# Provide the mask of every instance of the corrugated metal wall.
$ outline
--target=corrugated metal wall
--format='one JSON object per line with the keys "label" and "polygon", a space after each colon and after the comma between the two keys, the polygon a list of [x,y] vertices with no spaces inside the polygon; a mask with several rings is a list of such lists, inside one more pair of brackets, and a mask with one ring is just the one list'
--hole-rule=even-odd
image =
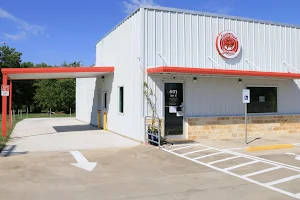
{"label": "corrugated metal wall", "polygon": [[[142,90],[143,84],[142,80],[143,76],[143,72],[141,68],[141,46],[140,41],[142,33],[141,22],[142,24],[140,10],[126,20],[97,44],[96,49],[96,66],[115,66],[115,73],[105,77],[106,86],[101,88],[101,82],[96,88],[108,91],[108,130],[142,141],[144,140],[143,129],[143,119],[142,112],[143,106],[142,101],[143,95]],[[124,86],[124,114],[119,114],[119,87]]]}
{"label": "corrugated metal wall", "polygon": [[[297,52],[300,52],[300,29],[276,25],[265,24],[256,22],[238,20],[184,13],[160,10],[146,9],[145,13],[146,27],[146,66],[150,67],[166,65],[157,53],[159,53],[173,66],[197,67],[208,68],[218,67],[207,58],[210,57],[217,61],[221,68],[228,69],[250,70],[255,68],[247,63],[245,59],[249,60],[265,71],[287,71],[286,67],[282,64],[285,61],[293,66],[300,66],[300,58]],[[215,45],[215,41],[218,34],[225,30],[230,30],[236,32],[239,36],[242,45],[242,49],[238,57],[233,59],[225,59],[218,55]]]}
{"label": "corrugated metal wall", "polygon": [[[115,65],[115,73],[105,76],[104,82],[100,78],[94,79],[77,79],[76,108],[78,119],[96,124],[95,118],[100,101],[102,91],[107,91],[108,103],[108,129],[113,131],[141,141],[144,139],[143,128],[143,77],[156,94],[155,102],[159,116],[163,118],[163,91],[164,85],[163,80],[183,81],[185,85],[185,115],[190,117],[219,115],[240,115],[244,113],[241,101],[241,91],[246,84],[257,85],[273,85],[278,86],[279,97],[278,102],[278,113],[300,113],[299,103],[300,99],[299,86],[292,80],[267,80],[243,79],[243,85],[238,85],[236,78],[226,78],[198,77],[198,83],[194,84],[190,76],[173,78],[169,76],[151,76],[144,75],[143,67],[153,67],[166,65],[190,67],[234,69],[245,70],[255,70],[254,66],[249,65],[244,59],[248,59],[264,71],[288,71],[282,62],[285,61],[295,67],[300,66],[300,58],[298,54],[300,50],[300,30],[292,27],[268,24],[228,18],[207,16],[193,13],[169,11],[165,9],[157,9],[145,8],[138,11],[125,20],[96,45],[96,66]],[[215,45],[216,35],[225,30],[232,30],[238,34],[243,48],[237,58],[227,60],[218,55]],[[118,114],[118,86],[124,86],[124,114]],[[208,57],[213,58],[220,66],[214,65]],[[151,115],[150,111],[146,109],[144,115]],[[161,57],[165,58],[164,62]]]}
{"label": "corrugated metal wall", "polygon": [[242,102],[242,90],[248,86],[273,86],[278,88],[278,114],[293,114],[300,113],[300,91],[295,81],[291,80],[253,79],[242,78],[242,84],[238,84],[238,78],[227,78],[205,77],[197,77],[197,82],[195,85],[193,81],[193,76],[177,76],[175,78],[165,75],[167,76],[153,76],[150,80],[157,84],[156,91],[156,99],[157,111],[160,117],[164,117],[163,100],[164,102],[164,82],[184,82],[184,93],[185,115],[187,117],[214,116],[239,116],[244,114],[244,106]]}
{"label": "corrugated metal wall", "polygon": [[[284,61],[295,67],[300,67],[300,56],[298,56],[300,49],[300,29],[286,26],[282,26],[242,20],[191,14],[184,12],[167,11],[166,9],[145,9],[145,34],[146,42],[145,59],[146,67],[153,67],[169,65],[173,66],[228,69],[249,70],[258,70],[253,66],[248,64],[245,60],[247,59],[256,65],[263,71],[286,72],[287,68],[283,63]],[[273,85],[278,86],[278,113],[286,114],[291,113],[300,113],[300,93],[298,81],[261,79],[257,80],[253,79],[245,79],[242,86],[237,84],[238,78],[214,78],[210,77],[202,78],[198,77],[198,83],[194,84],[191,76],[184,77],[176,76],[176,80],[171,76],[152,76],[147,78],[148,83],[156,92],[156,104],[159,115],[163,118],[163,79],[175,81],[185,81],[185,96],[186,116],[209,116],[232,115],[242,115],[244,112],[244,108],[241,102],[241,93],[246,84],[261,85]],[[236,32],[239,36],[242,46],[239,56],[233,59],[225,59],[218,55],[215,45],[217,35],[224,30],[230,30]],[[208,57],[213,58],[220,66],[215,65]],[[163,60],[158,54],[162,55],[166,61]],[[289,69],[292,73],[298,70]]]}
{"label": "corrugated metal wall", "polygon": [[278,113],[283,114],[300,113],[300,108],[299,104],[300,100],[300,90],[293,80],[282,80],[260,79],[259,80],[242,78],[243,81],[241,85],[238,84],[238,79],[232,78],[198,78],[197,84],[193,84],[192,77],[187,79],[185,88],[186,90],[186,116],[190,117],[205,116],[217,116],[238,115],[242,115],[244,112],[244,106],[242,102],[242,89],[246,88],[247,85],[255,86],[273,86],[277,87],[278,95]]}

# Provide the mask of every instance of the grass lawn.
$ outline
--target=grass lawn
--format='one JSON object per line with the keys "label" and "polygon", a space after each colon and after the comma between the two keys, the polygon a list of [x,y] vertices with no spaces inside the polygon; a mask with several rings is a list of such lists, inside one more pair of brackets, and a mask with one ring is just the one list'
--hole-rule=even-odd
{"label": "grass lawn", "polygon": [[[27,115],[26,113],[23,113],[22,116],[23,117],[16,115],[13,118],[13,129],[17,123],[22,120],[28,118],[49,118],[50,116],[49,114],[43,113],[31,113]],[[0,153],[3,148],[4,148],[5,144],[9,139],[10,135],[12,131],[12,130],[9,129],[9,115],[7,115],[7,130],[7,137],[5,138],[2,137],[2,116],[0,113]],[[58,117],[70,117],[70,114],[53,114],[52,113],[51,118]],[[75,117],[75,114],[72,114],[71,117]]]}

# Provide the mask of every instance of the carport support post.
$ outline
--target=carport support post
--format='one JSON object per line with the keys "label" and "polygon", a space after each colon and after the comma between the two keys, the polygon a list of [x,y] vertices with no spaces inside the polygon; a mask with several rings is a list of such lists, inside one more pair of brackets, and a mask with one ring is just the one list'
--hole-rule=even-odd
{"label": "carport support post", "polygon": [[[6,137],[6,125],[7,109],[7,98],[6,96],[2,96],[2,135],[5,139]],[[4,74],[2,78],[2,85],[5,86],[7,85],[7,75]]]}
{"label": "carport support post", "polygon": [[9,121],[10,125],[10,130],[12,130],[12,121],[13,123],[12,114],[12,80],[10,80],[10,87],[9,91],[10,89],[9,94],[9,112],[10,118],[9,116],[10,123]]}

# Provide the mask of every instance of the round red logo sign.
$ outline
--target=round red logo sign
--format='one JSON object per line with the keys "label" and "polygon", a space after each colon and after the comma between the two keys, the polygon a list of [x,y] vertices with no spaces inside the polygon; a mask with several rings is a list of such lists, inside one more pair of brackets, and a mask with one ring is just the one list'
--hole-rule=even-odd
{"label": "round red logo sign", "polygon": [[217,36],[216,41],[216,47],[220,55],[224,57],[225,58],[234,58],[239,54],[241,47],[238,36],[237,34],[231,31],[223,31]]}

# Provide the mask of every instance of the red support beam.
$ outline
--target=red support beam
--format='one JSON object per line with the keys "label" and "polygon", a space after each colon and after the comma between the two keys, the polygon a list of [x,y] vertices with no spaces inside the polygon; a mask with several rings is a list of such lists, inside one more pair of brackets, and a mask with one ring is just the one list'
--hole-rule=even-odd
{"label": "red support beam", "polygon": [[12,121],[13,123],[12,116],[12,80],[10,80],[10,84],[9,95],[9,117],[10,123],[9,121],[10,125],[10,130],[12,130]]}
{"label": "red support beam", "polygon": [[[6,96],[2,96],[2,135],[5,139],[6,137],[6,125],[7,109],[7,98]],[[7,75],[3,75],[2,80],[2,85],[6,86],[7,84]]]}

